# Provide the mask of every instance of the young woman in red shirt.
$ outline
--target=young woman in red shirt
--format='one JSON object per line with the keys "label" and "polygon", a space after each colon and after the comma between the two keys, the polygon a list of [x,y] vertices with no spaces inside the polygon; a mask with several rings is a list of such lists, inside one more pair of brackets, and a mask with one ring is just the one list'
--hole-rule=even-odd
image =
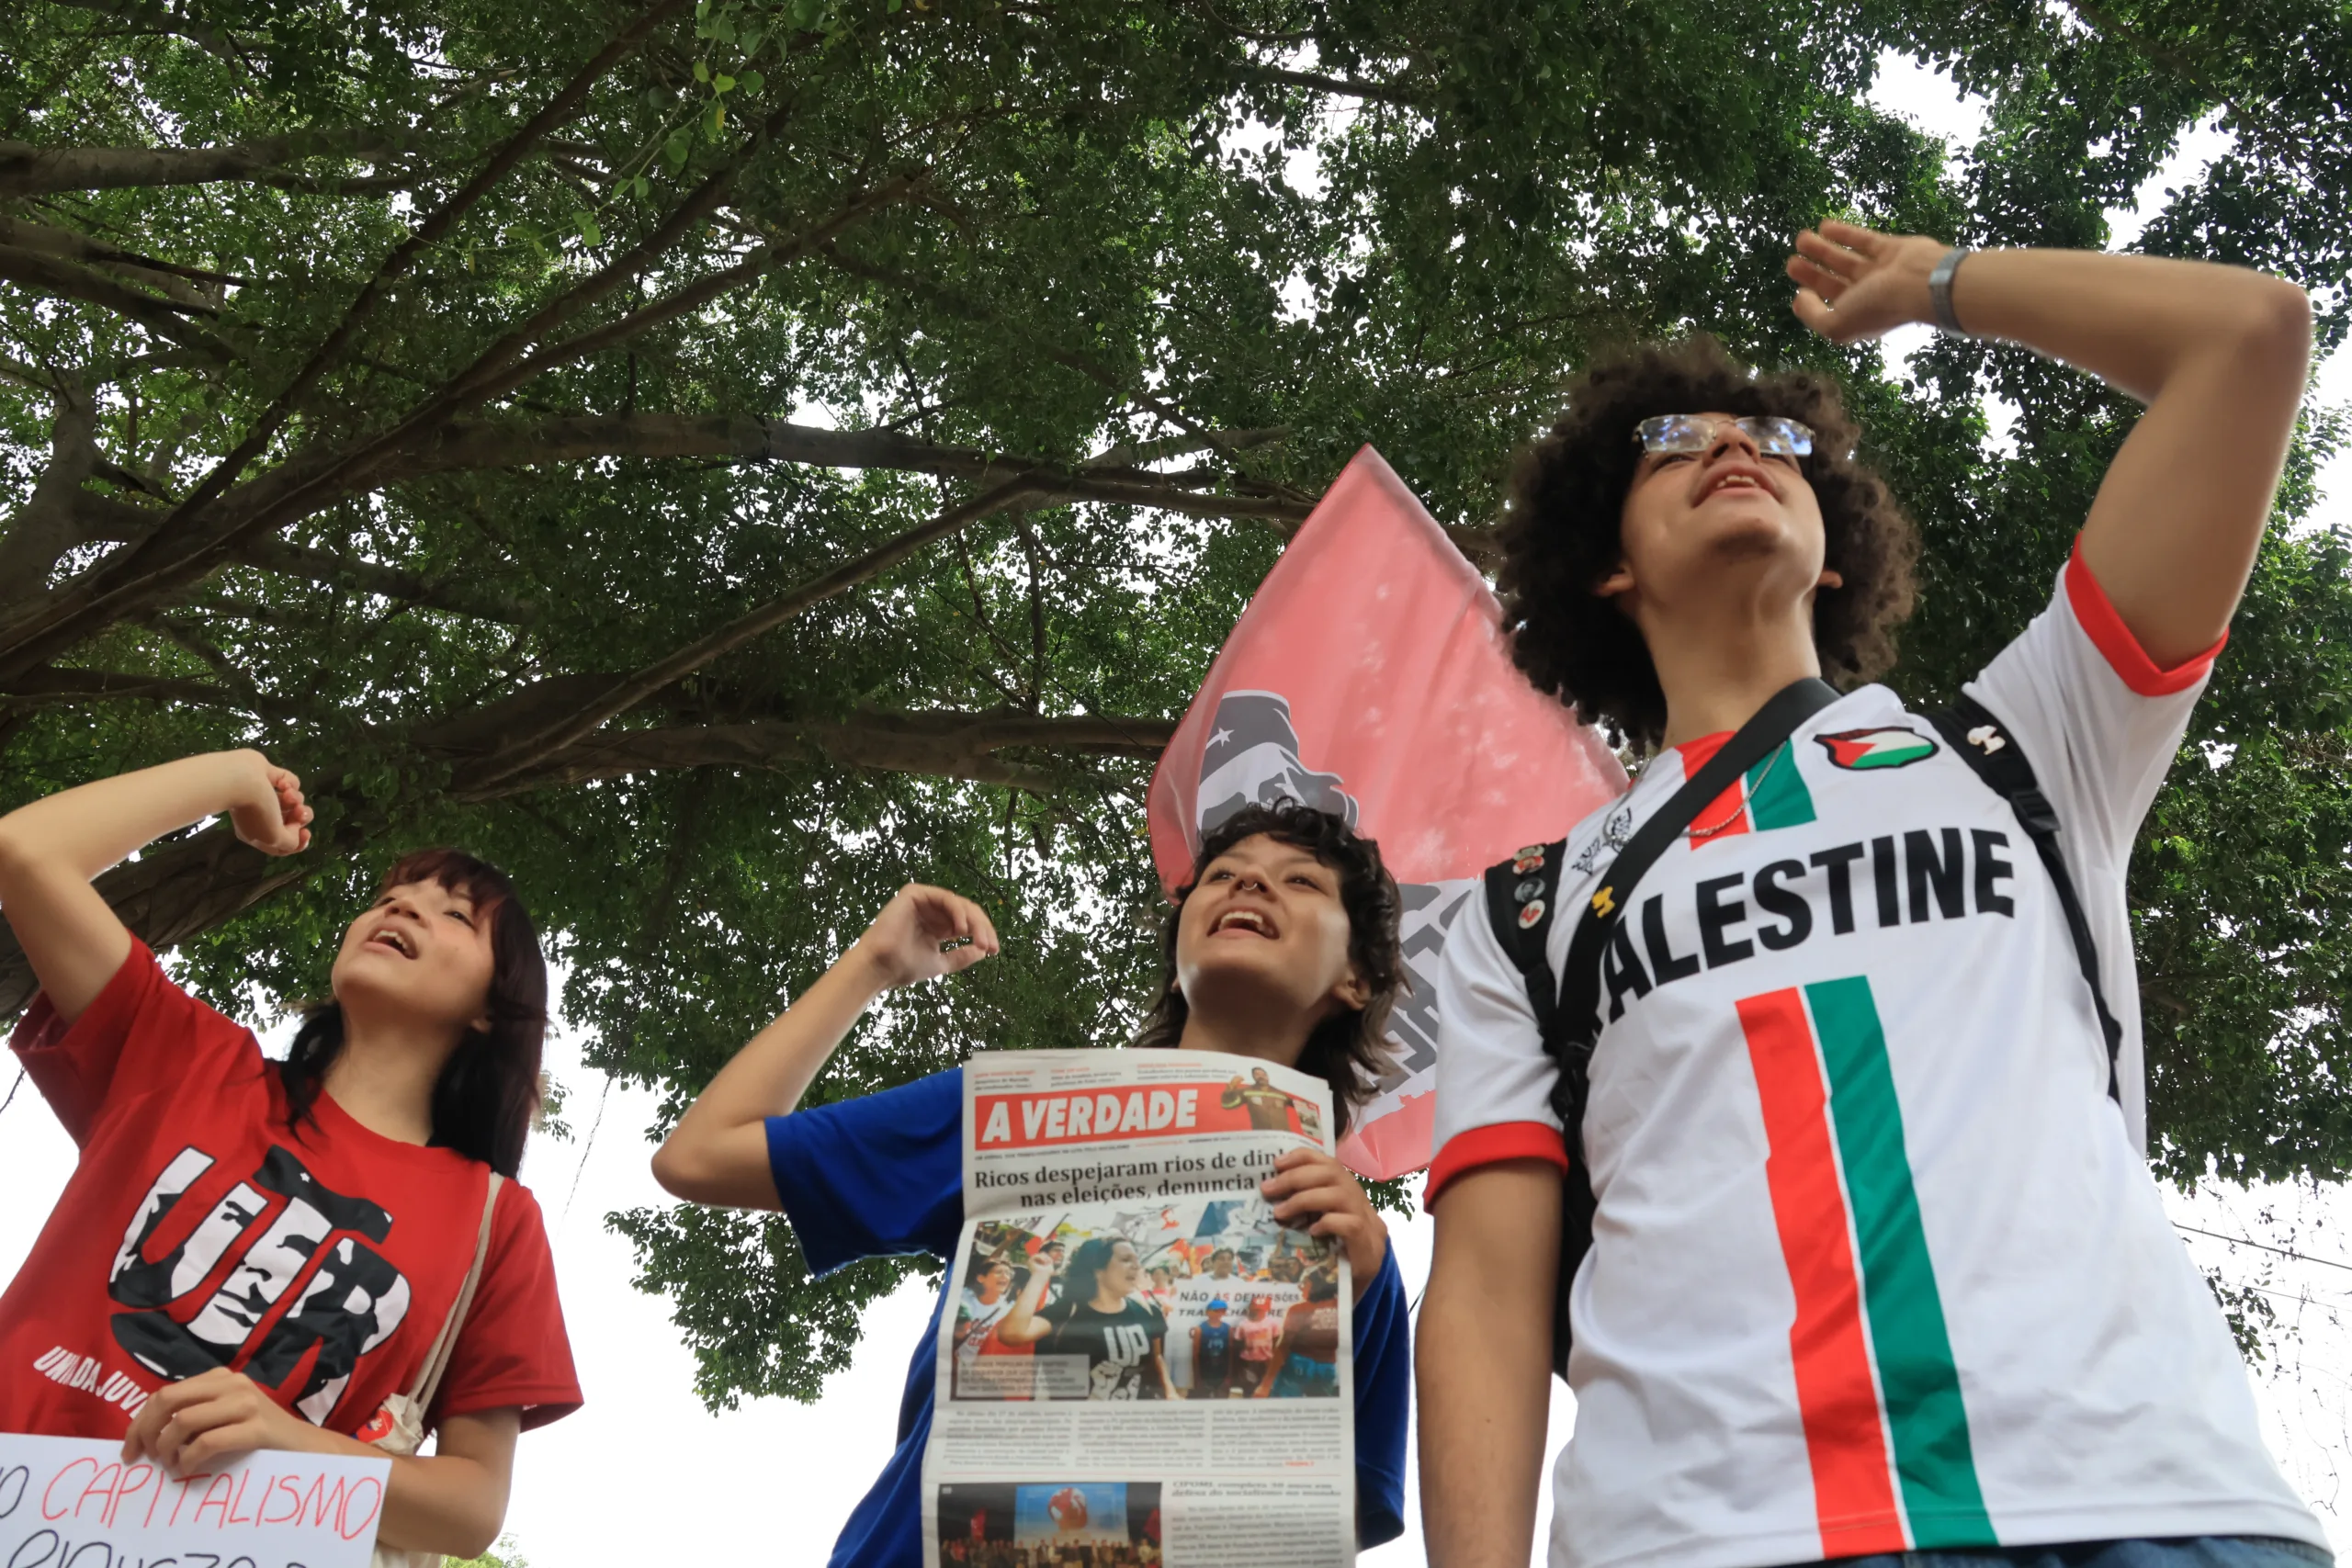
{"label": "young woman in red shirt", "polygon": [[457,851],[425,851],[394,865],[376,900],[345,932],[333,969],[334,1001],[308,1018],[284,1063],[266,1061],[251,1032],[180,989],[91,886],[92,877],[161,835],[224,814],[245,843],[274,856],[305,849],[311,816],[295,775],[248,750],[198,756],[61,792],[0,818],[0,906],[43,989],[17,1026],[12,1049],[81,1151],[73,1178],[0,1304],[0,1430],[107,1438],[181,1475],[256,1449],[405,1457],[427,1427],[437,1435],[431,1458],[395,1457],[378,1540],[386,1549],[472,1556],[490,1547],[503,1519],[516,1436],[580,1404],[541,1215],[514,1176],[537,1102],[548,977],[532,921],[503,874]]}

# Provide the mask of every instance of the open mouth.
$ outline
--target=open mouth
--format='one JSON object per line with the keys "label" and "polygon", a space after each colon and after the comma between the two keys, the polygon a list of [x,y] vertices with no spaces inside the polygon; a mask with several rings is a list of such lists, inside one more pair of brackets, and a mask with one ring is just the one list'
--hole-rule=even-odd
{"label": "open mouth", "polygon": [[1229,931],[1245,933],[1270,940],[1277,938],[1278,932],[1272,922],[1259,911],[1247,908],[1234,908],[1219,916],[1211,927],[1211,935],[1221,935]]}
{"label": "open mouth", "polygon": [[386,927],[370,935],[364,945],[386,949],[412,961],[417,956],[413,939],[406,934],[392,928]]}
{"label": "open mouth", "polygon": [[1728,490],[1747,490],[1770,494],[1770,487],[1757,475],[1744,468],[1732,468],[1720,473],[1711,479],[1701,491],[1698,499],[1702,502],[1719,492]]}

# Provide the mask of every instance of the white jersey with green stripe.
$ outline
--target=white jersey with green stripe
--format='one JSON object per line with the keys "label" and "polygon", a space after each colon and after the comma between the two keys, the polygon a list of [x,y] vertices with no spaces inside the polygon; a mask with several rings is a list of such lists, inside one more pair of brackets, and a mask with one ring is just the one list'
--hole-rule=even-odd
{"label": "white jersey with green stripe", "polygon": [[[2182,737],[2213,655],[2163,671],[2137,647],[2077,557],[2051,606],[1967,688],[2021,744],[2051,801],[2101,956],[2104,988],[2125,1035],[2115,1100],[2103,1038],[2052,883],[2008,806],[1886,688],[1863,687],[1826,708],[1698,818],[1634,889],[1606,955],[1583,1141],[1598,1205],[1593,1245],[1570,1286],[1575,1435],[1555,1466],[1555,1568],[1755,1568],[1871,1552],[2213,1534],[2327,1540],[2263,1445],[2249,1380],[2225,1322],[2168,1222],[2142,1152],[2143,1068],[2123,876],[2132,840]],[[1554,1081],[1522,980],[1474,905],[1445,944],[1432,1198],[1464,1171],[1501,1160],[1566,1161],[1550,1096]],[[1724,739],[1662,754],[1621,800],[1572,832],[1548,949],[1555,977],[1577,914],[1627,837]]]}

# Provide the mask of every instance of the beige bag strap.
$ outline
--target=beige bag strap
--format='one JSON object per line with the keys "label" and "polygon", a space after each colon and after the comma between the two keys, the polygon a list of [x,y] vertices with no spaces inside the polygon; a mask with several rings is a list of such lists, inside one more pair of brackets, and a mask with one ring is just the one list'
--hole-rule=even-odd
{"label": "beige bag strap", "polygon": [[506,1178],[493,1170],[489,1173],[486,1196],[471,1265],[448,1315],[421,1371],[410,1404],[422,1423],[429,1410],[483,1274],[497,1199]]}

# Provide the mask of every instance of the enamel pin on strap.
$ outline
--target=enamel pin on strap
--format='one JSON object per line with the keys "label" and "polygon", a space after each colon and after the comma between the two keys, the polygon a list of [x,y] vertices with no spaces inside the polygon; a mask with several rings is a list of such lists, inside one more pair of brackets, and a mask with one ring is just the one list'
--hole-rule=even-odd
{"label": "enamel pin on strap", "polygon": [[1969,248],[1955,246],[1948,251],[1930,272],[1928,282],[1935,324],[1945,333],[1966,335],[1953,310],[1951,295],[1952,282],[1961,264],[1972,254]]}

